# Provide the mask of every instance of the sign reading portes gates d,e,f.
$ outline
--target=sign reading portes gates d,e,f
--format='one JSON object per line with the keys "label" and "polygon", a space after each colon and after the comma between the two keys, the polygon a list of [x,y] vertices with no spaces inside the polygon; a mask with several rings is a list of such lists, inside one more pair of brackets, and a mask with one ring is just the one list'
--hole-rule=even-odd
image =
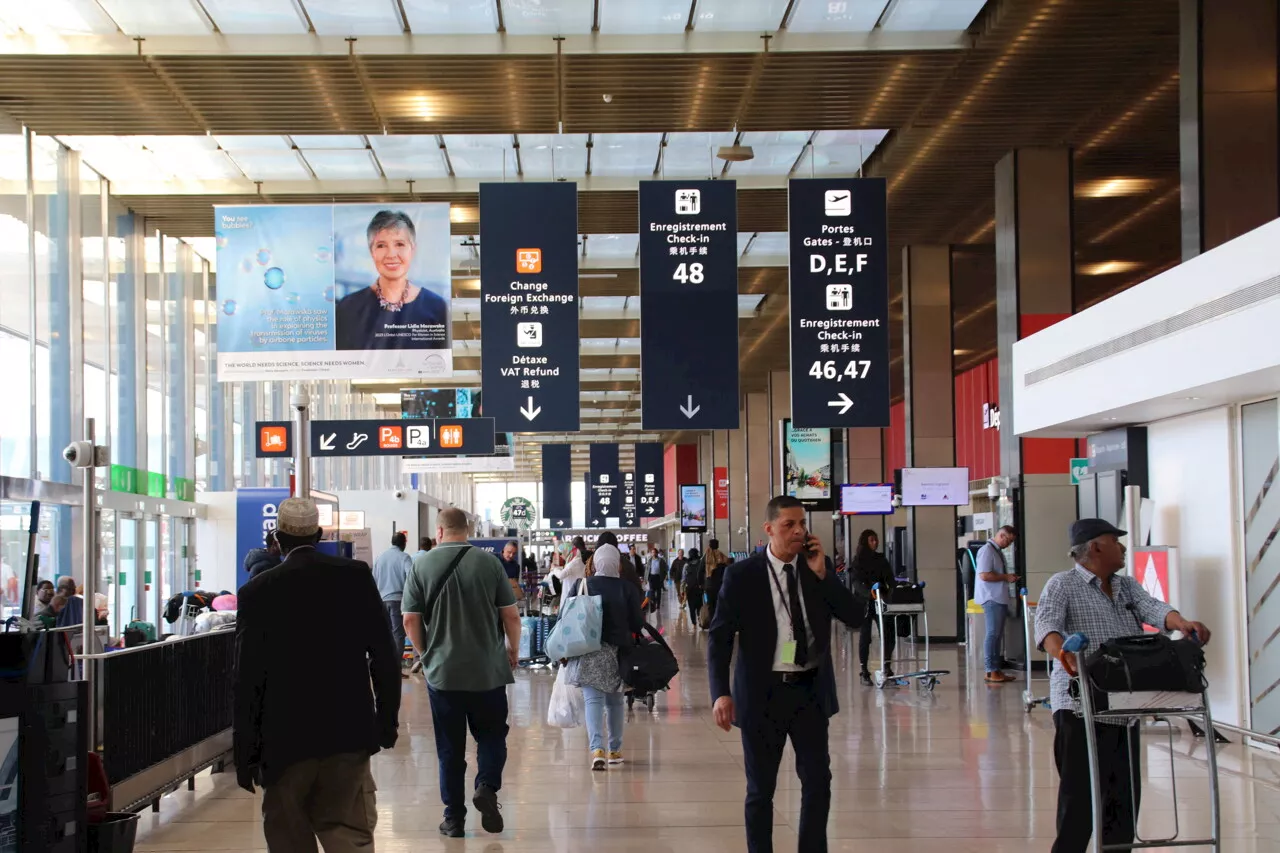
{"label": "sign reading portes gates d,e,f", "polygon": [[890,396],[886,185],[884,179],[796,179],[789,183],[791,416],[797,428],[889,427]]}

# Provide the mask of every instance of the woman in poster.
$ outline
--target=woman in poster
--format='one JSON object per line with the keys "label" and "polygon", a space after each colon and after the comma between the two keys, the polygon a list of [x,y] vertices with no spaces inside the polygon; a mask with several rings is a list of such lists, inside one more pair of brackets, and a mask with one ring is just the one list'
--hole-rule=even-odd
{"label": "woman in poster", "polygon": [[374,215],[367,228],[368,248],[378,275],[373,283],[340,299],[336,306],[336,337],[338,350],[426,349],[441,348],[448,346],[448,305],[442,297],[410,281],[409,273],[417,246],[415,225],[410,217],[402,211],[381,210]]}

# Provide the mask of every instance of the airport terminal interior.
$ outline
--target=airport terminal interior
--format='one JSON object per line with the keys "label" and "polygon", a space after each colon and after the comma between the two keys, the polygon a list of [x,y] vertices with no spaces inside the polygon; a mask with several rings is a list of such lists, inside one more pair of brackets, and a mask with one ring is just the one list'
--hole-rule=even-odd
{"label": "airport terminal interior", "polygon": [[[1270,0],[0,0],[0,732],[0,853],[312,850],[268,840],[272,805],[236,771],[243,638],[258,635],[238,593],[277,587],[308,536],[319,554],[368,564],[398,643],[419,571],[440,566],[456,518],[485,568],[504,567],[516,610],[500,832],[487,832],[474,809],[456,834],[441,822],[439,695],[412,628],[402,649],[398,740],[372,756],[357,841],[319,837],[337,851],[880,851],[884,853],[1084,853],[1092,802],[1106,801],[1107,842],[1125,843],[1113,716],[1133,708],[1141,793],[1135,840],[1146,849],[1280,850],[1280,214],[1280,10]],[[653,683],[624,663],[624,761],[589,749],[590,685],[572,686],[590,654],[563,614],[611,613],[596,589],[575,603],[564,572],[614,573],[638,582],[646,623],[613,657],[675,664]],[[771,810],[743,802],[760,775],[760,727],[721,719],[732,651],[734,705],[839,699],[829,723],[830,808],[824,828],[801,824],[803,774],[816,791],[812,728],[784,748]],[[356,635],[355,598],[303,580],[268,618],[306,629],[272,634],[262,658],[328,677],[317,653]],[[1104,686],[1102,640],[1198,660],[1193,686]],[[762,614],[773,659],[753,657]]]}

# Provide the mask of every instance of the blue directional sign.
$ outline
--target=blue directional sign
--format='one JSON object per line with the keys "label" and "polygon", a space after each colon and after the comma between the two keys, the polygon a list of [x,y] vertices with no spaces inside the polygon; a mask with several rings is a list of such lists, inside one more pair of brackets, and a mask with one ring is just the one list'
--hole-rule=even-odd
{"label": "blue directional sign", "polygon": [[354,420],[312,421],[310,445],[312,457],[357,456],[437,456],[482,455],[494,453],[494,419],[487,417],[466,419]]}
{"label": "blue directional sign", "polygon": [[730,181],[641,181],[639,187],[642,425],[645,430],[736,429],[739,425],[739,376],[736,182]]}
{"label": "blue directional sign", "polygon": [[890,423],[888,272],[886,186],[883,178],[794,179],[789,184],[791,413],[795,427],[810,428],[888,427]]}
{"label": "blue directional sign", "polygon": [[635,472],[622,472],[622,491],[621,526],[625,528],[635,528],[639,526],[639,517],[637,501],[637,492]]}
{"label": "blue directional sign", "polygon": [[541,450],[541,459],[543,494],[543,515],[552,520],[572,518],[571,488],[571,446],[567,444],[543,444]]}
{"label": "blue directional sign", "polygon": [[639,512],[640,517],[646,519],[659,518],[665,515],[665,483],[664,446],[660,443],[640,443],[635,445],[635,462]]}
{"label": "blue directional sign", "polygon": [[621,518],[622,496],[622,483],[619,462],[619,445],[611,443],[594,443],[589,446],[589,506],[588,519],[595,527],[597,522],[604,523],[607,518]]}
{"label": "blue directional sign", "polygon": [[482,377],[486,415],[494,417],[500,432],[559,432],[579,430],[579,297],[577,259],[577,200],[576,183],[485,183],[480,186]]}

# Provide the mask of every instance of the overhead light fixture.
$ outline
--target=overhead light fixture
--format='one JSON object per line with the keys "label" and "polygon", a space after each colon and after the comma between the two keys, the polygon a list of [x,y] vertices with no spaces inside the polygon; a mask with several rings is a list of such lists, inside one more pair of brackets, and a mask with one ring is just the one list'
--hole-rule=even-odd
{"label": "overhead light fixture", "polygon": [[1076,196],[1086,198],[1109,198],[1138,195],[1154,190],[1158,182],[1152,179],[1119,177],[1085,182],[1077,186]]}
{"label": "overhead light fixture", "polygon": [[1122,261],[1115,260],[1081,265],[1076,268],[1080,274],[1093,276],[1121,274],[1131,272],[1141,268],[1143,264],[1133,261]]}
{"label": "overhead light fixture", "polygon": [[754,151],[752,146],[744,145],[731,145],[729,146],[722,146],[718,148],[716,156],[720,159],[730,162],[742,162],[754,159]]}

